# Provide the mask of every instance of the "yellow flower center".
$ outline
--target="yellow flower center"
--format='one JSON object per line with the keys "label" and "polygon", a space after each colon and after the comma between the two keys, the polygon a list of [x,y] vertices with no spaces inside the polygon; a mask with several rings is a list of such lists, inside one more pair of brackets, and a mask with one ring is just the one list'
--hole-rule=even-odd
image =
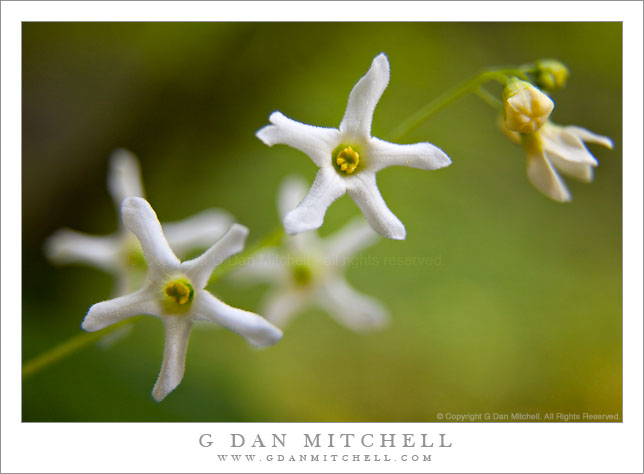
{"label": "yellow flower center", "polygon": [[146,263],[144,255],[139,245],[138,247],[131,250],[127,253],[126,258],[128,266],[144,269],[146,268]]}
{"label": "yellow flower center", "polygon": [[340,167],[341,171],[343,171],[347,174],[352,174],[356,169],[360,161],[358,152],[354,150],[351,146],[349,146],[341,151],[336,158],[336,164]]}
{"label": "yellow flower center", "polygon": [[347,145],[341,144],[332,152],[332,162],[337,172],[342,175],[351,175],[364,167],[364,156],[362,156],[358,147],[354,145]]}
{"label": "yellow flower center", "polygon": [[293,268],[293,277],[296,283],[300,285],[306,286],[311,282],[312,278],[312,271],[310,267],[306,265],[302,264],[296,264]]}
{"label": "yellow flower center", "polygon": [[171,281],[165,285],[163,292],[165,296],[164,302],[165,309],[170,313],[181,313],[188,310],[194,298],[194,288],[188,280],[184,278],[178,278]]}

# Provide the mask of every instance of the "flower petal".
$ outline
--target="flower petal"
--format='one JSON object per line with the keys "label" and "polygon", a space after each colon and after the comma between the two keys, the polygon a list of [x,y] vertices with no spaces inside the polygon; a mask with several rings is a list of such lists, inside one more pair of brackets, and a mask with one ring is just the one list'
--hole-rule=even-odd
{"label": "flower petal", "polygon": [[131,292],[135,289],[133,286],[134,277],[134,273],[129,269],[119,267],[116,272],[116,280],[113,292],[114,295],[117,296],[125,295]]}
{"label": "flower petal", "polygon": [[[290,211],[294,210],[298,205],[306,196],[309,189],[309,185],[306,180],[296,175],[292,175],[283,180],[279,190],[277,204],[279,216],[282,221]],[[284,245],[290,250],[295,252],[308,249],[317,243],[318,240],[315,232],[305,232],[285,238]]]}
{"label": "flower petal", "polygon": [[284,240],[283,244],[284,248],[290,252],[291,254],[298,255],[306,254],[320,248],[321,244],[321,240],[315,231],[307,231],[294,235],[290,235]]}
{"label": "flower petal", "polygon": [[144,197],[143,185],[142,184],[140,168],[137,157],[127,150],[123,149],[117,149],[111,155],[109,161],[108,187],[118,211],[124,199],[131,196]]}
{"label": "flower petal", "polygon": [[373,61],[369,70],[356,84],[351,91],[345,113],[339,128],[340,132],[345,135],[366,140],[370,137],[373,116],[376,106],[388,84],[390,76],[390,69],[388,60],[385,54],[381,52]]}
{"label": "flower petal", "polygon": [[283,281],[288,276],[285,267],[285,258],[276,251],[267,249],[255,255],[251,256],[248,260],[243,262],[243,265],[235,269],[230,275],[233,280],[237,282],[271,282],[277,280]]}
{"label": "flower petal", "polygon": [[529,179],[534,186],[542,192],[554,200],[560,202],[566,202],[571,200],[571,196],[566,186],[548,160],[543,152],[535,151],[529,151],[527,159],[527,174]]}
{"label": "flower petal", "polygon": [[390,211],[382,197],[377,186],[375,174],[362,171],[351,180],[347,180],[347,189],[348,193],[361,210],[369,223],[374,230],[385,237],[397,240],[404,240],[406,235],[405,227],[395,215]]}
{"label": "flower petal", "polygon": [[323,307],[342,324],[356,331],[363,331],[383,328],[388,322],[388,313],[384,306],[377,300],[357,292],[347,284],[344,279],[338,277],[328,279],[321,288],[320,298],[318,298],[319,304]]}
{"label": "flower petal", "polygon": [[295,175],[292,175],[285,178],[282,182],[279,190],[277,203],[280,219],[283,220],[287,213],[296,208],[306,195],[309,186],[306,180],[299,176]]}
{"label": "flower petal", "polygon": [[318,167],[331,163],[331,155],[334,147],[338,145],[340,137],[338,130],[333,128],[324,128],[301,123],[288,118],[279,112],[274,112],[270,115],[269,120],[272,124],[264,127],[257,132],[256,136],[268,146],[272,146],[276,144],[283,144],[288,145],[308,155]]}
{"label": "flower petal", "polygon": [[171,247],[177,255],[181,256],[196,248],[206,248],[210,246],[220,238],[229,229],[233,222],[232,216],[228,213],[222,210],[216,209],[208,209],[181,221],[169,223],[163,223],[162,228],[168,242]]}
{"label": "flower petal", "polygon": [[544,148],[549,156],[556,155],[563,160],[580,163],[586,163],[594,166],[598,164],[594,156],[590,153],[581,140],[575,135],[567,131],[566,128],[548,122],[540,131],[539,134],[542,140]]}
{"label": "flower petal", "polygon": [[212,272],[219,264],[231,256],[239,252],[244,248],[244,244],[249,232],[247,228],[239,224],[233,224],[225,235],[214,244],[200,256],[181,264],[181,270],[191,279],[193,284],[196,288],[200,289],[205,287]]}
{"label": "flower petal", "polygon": [[110,272],[114,271],[118,268],[118,264],[117,260],[121,249],[120,240],[117,236],[93,236],[83,233],[67,229],[60,229],[48,238],[45,244],[45,254],[51,260],[58,263],[89,263]]}
{"label": "flower petal", "polygon": [[97,331],[119,322],[130,317],[143,314],[158,315],[160,310],[158,303],[152,290],[147,286],[135,292],[124,296],[97,303],[91,306],[81,326],[85,330],[91,332]]}
{"label": "flower petal", "polygon": [[380,170],[389,166],[404,166],[428,170],[433,170],[445,167],[451,164],[450,158],[439,148],[429,143],[425,142],[413,144],[402,145],[390,143],[373,137],[370,142],[369,155],[369,162],[367,166],[375,172]]}
{"label": "flower petal", "polygon": [[566,175],[584,182],[591,182],[593,179],[593,165],[586,163],[582,163],[560,159],[560,157],[554,154],[548,154],[548,158],[551,162],[555,169]]}
{"label": "flower petal", "polygon": [[194,310],[197,320],[208,321],[216,323],[229,329],[239,334],[248,340],[248,342],[256,346],[266,346],[274,344],[281,339],[282,334],[281,330],[277,328],[263,318],[253,313],[240,309],[232,307],[224,303],[205,290],[198,292],[197,297],[194,303]]}
{"label": "flower petal", "polygon": [[122,326],[104,336],[97,342],[97,346],[103,350],[107,350],[115,346],[122,341],[128,336],[132,333],[133,328],[134,324],[130,323]]}
{"label": "flower petal", "polygon": [[261,307],[261,311],[265,316],[267,320],[278,327],[283,328],[296,314],[300,312],[307,303],[307,299],[302,291],[286,290],[277,290],[268,294],[266,298],[262,303]]}
{"label": "flower petal", "polygon": [[288,234],[294,234],[318,228],[322,225],[326,211],[332,203],[346,192],[346,184],[333,168],[322,167],[318,172],[315,180],[308,194],[297,207],[286,215],[283,221],[285,229]]}
{"label": "flower petal", "polygon": [[161,370],[152,391],[153,398],[158,402],[162,400],[179,385],[182,380],[185,370],[185,363],[186,359],[188,342],[192,325],[191,318],[180,317],[167,317],[163,319],[165,330],[164,355]]}
{"label": "flower petal", "polygon": [[151,277],[155,279],[176,270],[179,266],[180,262],[171,249],[164,235],[156,213],[145,199],[138,197],[128,197],[123,201],[121,213],[126,226],[135,234],[141,245]]}
{"label": "flower petal", "polygon": [[595,134],[586,129],[580,127],[574,126],[565,126],[564,130],[574,135],[585,142],[592,143],[596,143],[601,145],[612,150],[613,144],[612,140],[608,137]]}
{"label": "flower petal", "polygon": [[345,261],[363,249],[372,245],[380,239],[380,237],[365,220],[361,215],[353,219],[339,231],[324,240],[324,245],[326,249],[326,253],[331,259],[333,263],[344,266],[349,262]]}

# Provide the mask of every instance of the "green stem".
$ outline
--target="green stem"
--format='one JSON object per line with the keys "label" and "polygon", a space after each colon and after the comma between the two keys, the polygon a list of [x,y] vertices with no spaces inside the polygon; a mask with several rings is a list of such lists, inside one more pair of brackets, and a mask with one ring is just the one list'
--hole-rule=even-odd
{"label": "green stem", "polygon": [[75,352],[88,346],[120,328],[126,325],[132,324],[135,320],[141,318],[139,316],[120,322],[96,332],[79,334],[67,340],[48,351],[24,363],[22,367],[22,379],[25,379],[65,358]]}
{"label": "green stem", "polygon": [[486,70],[481,72],[469,80],[437,97],[400,124],[388,137],[392,141],[396,141],[403,137],[418,127],[431,116],[459,99],[472,92],[476,91],[484,84],[492,80],[499,82],[503,85],[507,84],[508,76],[517,76],[523,79],[527,79],[525,72],[526,68],[511,68],[509,69],[498,69]]}
{"label": "green stem", "polygon": [[[132,324],[143,316],[137,316],[120,322],[96,332],[77,334],[44,353],[24,363],[22,367],[22,376],[23,380],[47,368],[74,353],[91,345],[121,327]],[[265,247],[279,245],[284,235],[284,231],[280,228],[252,245],[248,246],[243,252],[225,261],[215,269],[208,283],[210,284],[216,281],[233,268],[261,250]]]}
{"label": "green stem", "polygon": [[476,95],[477,95],[490,106],[500,111],[504,110],[503,109],[503,102],[500,100],[498,98],[482,87],[481,87],[475,91]]}

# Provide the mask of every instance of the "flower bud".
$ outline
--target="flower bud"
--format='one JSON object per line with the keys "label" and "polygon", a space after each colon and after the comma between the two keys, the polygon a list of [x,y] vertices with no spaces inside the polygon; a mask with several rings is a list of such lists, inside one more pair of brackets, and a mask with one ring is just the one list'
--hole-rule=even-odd
{"label": "flower bud", "polygon": [[553,91],[561,89],[565,86],[569,73],[567,67],[560,61],[552,59],[544,59],[536,62],[536,83],[538,87],[548,91]]}
{"label": "flower bud", "polygon": [[514,77],[509,80],[503,94],[505,105],[505,121],[506,127],[510,130],[522,133],[533,133],[540,128],[546,122],[554,107],[554,102],[545,94],[531,84]]}

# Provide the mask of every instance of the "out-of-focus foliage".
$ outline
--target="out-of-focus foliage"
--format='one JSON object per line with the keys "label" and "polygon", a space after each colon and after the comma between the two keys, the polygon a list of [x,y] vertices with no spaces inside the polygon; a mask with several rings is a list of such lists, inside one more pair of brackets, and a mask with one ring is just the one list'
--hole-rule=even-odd
{"label": "out-of-focus foliage", "polygon": [[[434,173],[398,167],[379,173],[379,186],[390,207],[408,227],[405,242],[383,241],[367,250],[347,275],[353,286],[384,301],[394,319],[388,330],[364,335],[352,333],[318,310],[303,314],[287,327],[282,342],[259,352],[228,331],[205,328],[192,332],[184,381],[161,405],[149,395],[160,366],[163,340],[161,323],[152,317],[140,321],[130,335],[110,348],[90,347],[23,382],[23,421],[434,421],[437,412],[584,412],[621,414],[621,82],[621,25],[617,23],[303,23],[24,23],[23,28],[23,361],[78,333],[88,306],[111,296],[110,276],[84,267],[52,267],[42,256],[43,239],[62,225],[95,234],[113,232],[117,225],[105,183],[108,157],[113,148],[126,147],[140,156],[147,196],[162,221],[177,220],[210,206],[223,207],[251,230],[250,242],[279,226],[274,202],[283,176],[297,172],[312,181],[316,168],[305,155],[286,147],[268,148],[253,136],[274,109],[305,123],[338,126],[351,88],[378,52],[386,52],[391,64],[391,82],[375,113],[373,134],[382,137],[429,100],[486,66],[523,63],[550,57],[561,60],[571,72],[566,88],[555,93],[554,122],[580,125],[614,140],[616,149],[591,148],[600,163],[593,184],[570,183],[574,201],[564,205],[549,201],[526,181],[524,152],[498,132],[494,110],[472,95],[443,110],[406,138],[409,143],[427,140],[446,150],[454,165]],[[238,287],[224,278],[209,288],[232,305],[254,310],[267,287]],[[346,196],[330,208],[321,235],[332,233],[359,211]]]}

